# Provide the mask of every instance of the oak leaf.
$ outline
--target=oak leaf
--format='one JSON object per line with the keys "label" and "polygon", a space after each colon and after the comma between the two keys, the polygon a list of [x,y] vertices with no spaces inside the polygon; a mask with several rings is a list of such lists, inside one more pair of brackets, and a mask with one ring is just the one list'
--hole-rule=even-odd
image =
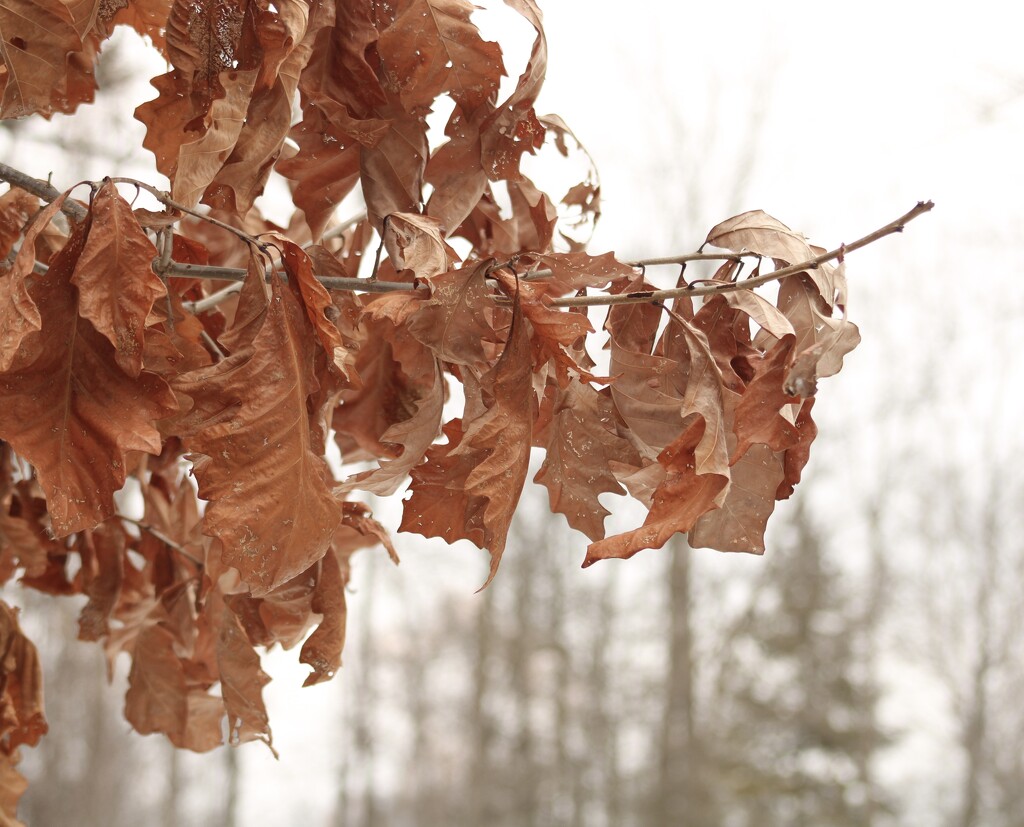
{"label": "oak leaf", "polygon": [[469,17],[476,7],[466,0],[405,0],[399,3],[394,22],[381,33],[378,47],[389,81],[397,90],[403,106],[409,111],[430,106],[439,94],[447,90],[454,100],[468,110],[487,104],[493,105],[504,70],[499,44],[484,40]]}
{"label": "oak leaf", "polygon": [[588,566],[600,559],[615,558],[630,558],[642,549],[662,547],[673,534],[688,532],[702,515],[715,508],[729,482],[729,477],[717,473],[697,474],[696,450],[702,441],[705,430],[705,421],[699,416],[691,416],[677,439],[658,455],[658,465],[663,477],[654,491],[651,508],[642,527],[592,543],[588,547],[584,567]]}
{"label": "oak leaf", "polygon": [[767,521],[774,509],[776,491],[783,479],[783,466],[780,454],[774,452],[767,444],[753,444],[730,468],[731,482],[727,493],[720,507],[699,517],[689,534],[689,542],[692,547],[709,547],[721,551],[736,551],[761,553],[765,550],[764,535]]}
{"label": "oak leaf", "polygon": [[617,432],[614,406],[606,393],[598,392],[591,384],[573,379],[564,388],[548,384],[547,393],[551,398],[552,420],[544,431],[545,459],[534,481],[547,487],[551,510],[565,515],[570,525],[595,541],[604,537],[603,521],[609,512],[600,502],[599,495],[607,492],[619,494],[624,493],[612,469],[614,463],[640,465],[640,457],[630,442]]}
{"label": "oak leaf", "polygon": [[157,256],[156,249],[138,223],[129,204],[119,195],[114,184],[106,180],[93,196],[87,238],[71,279],[78,292],[79,314],[91,322],[96,330],[105,336],[114,348],[116,362],[128,376],[138,377],[143,367],[144,337],[147,320],[155,302],[166,295],[166,287],[152,270],[152,262]]}
{"label": "oak leaf", "polygon": [[502,102],[481,126],[482,167],[490,180],[518,180],[520,159],[523,153],[536,151],[543,143],[545,131],[537,116],[533,105],[542,87],[547,67],[547,42],[542,23],[543,16],[535,0],[505,0],[506,4],[519,13],[534,28],[536,35],[527,64],[514,90],[508,99]]}
{"label": "oak leaf", "polygon": [[3,94],[0,100],[0,118],[18,118],[34,114],[49,116],[54,112],[71,112],[80,100],[68,100],[68,57],[84,47],[68,3],[57,0],[4,0],[0,5],[0,56],[4,64],[0,79]]}
{"label": "oak leaf", "polygon": [[[63,205],[71,191],[62,194],[38,213],[26,230],[21,246],[12,264],[6,273],[0,273],[0,371],[7,371],[18,356],[25,357],[23,343],[28,335],[41,329],[42,322],[39,310],[29,290],[28,279],[32,275],[36,257],[35,242],[38,235],[43,232]],[[42,346],[38,339],[34,344],[36,355]]]}
{"label": "oak leaf", "polygon": [[271,680],[261,668],[259,655],[253,650],[237,617],[227,606],[223,605],[220,612],[217,645],[217,665],[221,686],[221,692],[228,721],[228,742],[233,746],[253,740],[261,740],[273,749],[268,716],[262,697],[262,689]]}
{"label": "oak leaf", "polygon": [[322,621],[305,642],[300,653],[300,662],[310,665],[313,670],[303,683],[304,687],[331,679],[341,664],[341,656],[345,641],[347,614],[345,591],[348,578],[347,557],[339,558],[333,548],[328,550],[319,565],[320,570],[312,600],[312,611],[322,614]]}
{"label": "oak leaf", "polygon": [[186,374],[175,382],[175,389],[194,399],[194,407],[180,423],[179,430],[194,455],[194,469],[202,497],[208,500],[204,532],[224,542],[223,561],[237,569],[254,596],[264,595],[310,566],[324,554],[341,514],[329,486],[330,472],[316,448],[318,439],[307,411],[307,400],[314,391],[313,362],[317,346],[295,284],[283,285],[275,274],[263,323],[249,344],[217,364]]}
{"label": "oak leaf", "polygon": [[485,282],[485,276],[492,261],[488,261],[424,279],[430,287],[430,299],[411,316],[407,323],[407,331],[434,352],[442,361],[471,367],[478,370],[484,369],[488,362],[484,343],[495,341],[496,335],[486,309],[491,305],[490,291]]}
{"label": "oak leaf", "polygon": [[495,367],[481,378],[483,413],[464,423],[456,419],[444,428],[448,443],[433,446],[427,453],[427,461],[412,470],[411,498],[406,501],[400,530],[416,532],[428,537],[439,536],[451,542],[457,539],[467,539],[490,552],[490,570],[485,586],[493,579],[504,550],[508,529],[525,482],[528,465],[535,404],[529,356],[529,340],[517,298],[514,304],[513,319],[503,353]]}
{"label": "oak leaf", "polygon": [[48,729],[43,709],[42,676],[36,648],[20,629],[17,619],[17,611],[0,600],[0,719],[0,823],[17,827],[22,824],[16,818],[18,801],[27,787],[26,779],[15,769],[20,760],[20,745],[35,746]]}
{"label": "oak leaf", "polygon": [[114,514],[113,493],[124,485],[130,450],[159,454],[162,440],[154,423],[177,409],[172,395],[164,380],[146,370],[132,378],[117,367],[114,348],[78,311],[77,295],[70,280],[84,243],[84,227],[79,227],[44,275],[37,277],[30,292],[41,312],[41,331],[30,347],[25,348],[8,371],[0,375],[0,435],[34,466],[47,498],[54,534],[61,536],[92,527]]}

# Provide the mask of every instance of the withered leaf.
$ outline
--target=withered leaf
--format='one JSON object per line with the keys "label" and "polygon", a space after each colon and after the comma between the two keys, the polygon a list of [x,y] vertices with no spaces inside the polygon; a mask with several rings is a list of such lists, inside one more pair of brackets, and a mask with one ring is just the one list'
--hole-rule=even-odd
{"label": "withered leaf", "polygon": [[125,700],[125,716],[134,729],[142,734],[164,733],[175,746],[199,752],[209,751],[222,743],[221,725],[224,715],[224,702],[197,687],[189,687],[184,663],[175,651],[175,636],[161,624],[152,624],[143,628],[136,640],[132,651],[133,657]]}
{"label": "withered leaf", "polygon": [[[803,235],[792,230],[781,222],[760,210],[746,212],[720,223],[710,231],[704,243],[738,252],[748,251],[780,261],[787,265],[796,264],[811,260],[824,251],[809,244]],[[806,275],[817,287],[821,295],[831,308],[840,287],[841,304],[845,293],[845,281],[834,279],[834,267],[826,262],[808,270]]]}
{"label": "withered leaf", "polygon": [[51,263],[47,273],[36,278],[31,293],[41,312],[42,327],[32,348],[26,348],[7,373],[0,374],[0,435],[35,467],[48,502],[54,532],[60,537],[96,525],[114,514],[113,493],[122,487],[126,478],[129,450],[158,454],[162,441],[154,423],[177,409],[165,380],[145,371],[132,378],[117,367],[114,349],[86,318],[79,317],[75,290],[69,281],[85,240],[81,226]]}
{"label": "withered leaf", "polygon": [[427,164],[425,171],[425,179],[433,188],[427,207],[427,213],[437,219],[446,232],[451,233],[458,229],[478,205],[488,186],[487,177],[481,165],[482,151],[478,127],[468,121],[465,112],[456,104],[446,128],[450,140],[434,151]]}
{"label": "withered leaf", "polygon": [[786,381],[787,388],[803,396],[814,395],[817,379],[835,375],[842,367],[844,357],[860,343],[859,328],[845,318],[833,318],[828,305],[804,274],[785,279],[779,287],[778,307],[792,323],[797,337],[795,347],[796,358],[791,374]]}
{"label": "withered leaf", "polygon": [[517,298],[514,304],[513,319],[505,348],[495,367],[480,380],[486,396],[483,413],[462,426],[457,420],[445,427],[448,443],[434,446],[427,453],[427,461],[412,470],[411,498],[406,501],[400,531],[416,531],[424,536],[440,536],[451,542],[457,539],[467,539],[490,552],[490,571],[485,585],[493,579],[504,550],[508,529],[526,478],[531,441],[534,401],[529,355],[529,341]]}
{"label": "withered leaf", "polygon": [[488,362],[484,347],[485,342],[494,342],[496,337],[486,310],[492,303],[484,278],[491,261],[484,262],[425,279],[429,283],[431,299],[409,318],[407,325],[408,332],[429,348],[443,361],[483,369]]}
{"label": "withered leaf", "polygon": [[802,472],[809,458],[810,452],[810,447],[817,435],[817,427],[812,418],[811,413],[814,403],[814,398],[809,398],[804,400],[795,422],[799,440],[784,453],[784,478],[780,484],[774,497],[779,500],[786,499],[793,494],[795,485],[800,482]]}
{"label": "withered leaf", "polygon": [[617,462],[639,465],[640,457],[630,442],[616,432],[614,408],[609,397],[585,382],[571,381],[564,389],[548,385],[547,393],[552,396],[553,417],[545,432],[545,460],[534,480],[548,489],[551,510],[565,514],[570,525],[595,541],[604,537],[603,521],[609,512],[599,501],[599,494],[607,492],[619,494],[624,491],[612,472],[610,463]]}
{"label": "withered leaf", "polygon": [[430,106],[441,91],[449,91],[454,100],[469,111],[494,100],[504,69],[498,44],[482,39],[470,16],[475,7],[466,0],[408,0],[400,4],[394,22],[382,32],[378,46],[388,79],[394,84],[404,107],[409,111]]}
{"label": "withered leaf", "polygon": [[85,533],[80,548],[84,545],[89,550],[88,559],[84,553],[82,573],[84,581],[83,590],[89,599],[79,615],[79,640],[98,640],[109,632],[109,621],[121,592],[121,586],[124,579],[124,561],[127,548],[126,537],[122,527],[115,521],[109,521]]}
{"label": "withered leaf", "polygon": [[[353,403],[360,409],[368,398],[382,403],[372,421],[384,416],[385,429],[369,435],[373,442],[384,448],[394,447],[394,452],[380,452],[375,455],[382,457],[378,468],[361,472],[347,479],[337,490],[343,492],[359,489],[383,496],[392,495],[405,480],[409,472],[422,458],[440,432],[444,398],[444,382],[439,363],[429,350],[403,342],[402,331],[395,329],[381,350],[372,345],[362,349],[359,355],[379,353],[379,365],[394,375],[380,377],[381,381],[390,381],[389,385],[381,388],[379,382],[369,377],[363,377],[369,394],[360,394],[349,399],[343,394],[342,405],[335,410],[334,425],[336,429],[360,417],[359,410],[352,410]],[[385,325],[375,324],[370,331],[385,331]]]}
{"label": "withered leaf", "polygon": [[21,630],[17,619],[18,611],[0,600],[0,752],[10,755],[21,745],[35,746],[49,728],[44,713],[42,673],[36,648]]}
{"label": "withered leaf", "polygon": [[319,108],[309,103],[304,109],[303,120],[293,127],[290,136],[300,149],[290,158],[282,156],[277,163],[275,170],[293,182],[293,203],[301,210],[314,240],[320,238],[335,208],[359,182],[359,145],[353,140],[346,139],[331,126]]}
{"label": "withered leaf", "polygon": [[277,240],[283,252],[283,260],[289,280],[294,282],[297,288],[296,295],[300,298],[304,309],[320,345],[327,354],[334,370],[341,376],[346,376],[346,359],[345,346],[340,332],[330,319],[335,308],[330,295],[327,290],[315,276],[310,258],[296,243],[278,235]]}
{"label": "withered leaf", "polygon": [[766,445],[754,443],[731,467],[731,483],[726,496],[720,507],[701,516],[688,536],[692,547],[709,547],[721,551],[735,551],[760,553],[764,551],[764,533],[768,519],[774,508],[776,490],[784,477],[781,456]]}
{"label": "withered leaf", "polygon": [[673,534],[688,532],[703,514],[717,507],[717,502],[729,483],[729,477],[717,473],[697,474],[695,452],[704,435],[705,423],[701,417],[692,415],[679,437],[658,455],[658,465],[664,469],[664,477],[655,490],[650,511],[642,527],[592,543],[588,547],[584,566],[588,566],[601,559],[613,558],[629,558],[641,550],[649,548],[661,548]]}
{"label": "withered leaf", "polygon": [[409,213],[418,211],[422,203],[423,176],[429,152],[426,123],[422,118],[410,115],[394,106],[381,108],[380,115],[390,121],[390,127],[374,146],[360,148],[360,176],[368,213],[375,227],[380,230],[385,216],[398,212]]}
{"label": "withered leaf", "polygon": [[239,620],[225,604],[221,609],[217,645],[217,663],[221,684],[221,690],[228,721],[230,745],[235,745],[258,739],[273,747],[268,715],[262,698],[262,689],[271,680],[261,668],[259,655],[255,652],[248,640]]}
{"label": "withered leaf", "polygon": [[424,278],[448,272],[454,263],[459,260],[458,254],[443,240],[441,228],[437,219],[412,213],[395,213],[390,215],[384,231],[384,244],[389,256],[397,271],[411,270],[416,278]]}
{"label": "withered leaf", "polygon": [[203,532],[224,542],[223,561],[237,569],[254,596],[262,596],[307,568],[324,554],[342,514],[329,488],[330,471],[315,448],[316,438],[307,411],[307,401],[314,389],[313,362],[316,344],[300,300],[274,275],[264,322],[249,344],[213,366],[190,372],[174,383],[176,390],[194,399],[194,406],[178,427],[192,453],[201,496],[209,501]]}
{"label": "withered leaf", "polygon": [[155,302],[167,293],[164,285],[151,269],[158,252],[138,223],[129,204],[119,195],[114,184],[108,181],[102,184],[94,196],[90,212],[88,233],[83,250],[76,263],[71,282],[78,290],[79,314],[91,322],[97,331],[104,335],[115,349],[115,360],[124,372],[138,378],[143,366],[144,336],[147,320]]}
{"label": "withered leaf", "polygon": [[701,475],[715,473],[727,475],[728,453],[727,448],[723,378],[704,334],[691,322],[674,312],[668,311],[670,319],[658,348],[679,365],[679,375],[673,374],[674,380],[683,384],[678,389],[682,398],[681,413],[684,419],[695,413],[704,419],[706,426],[700,442],[695,450],[696,472]]}
{"label": "withered leaf", "polygon": [[3,94],[0,104],[0,118],[18,118],[37,113],[48,116],[56,111],[70,112],[78,101],[68,101],[68,56],[83,49],[83,44],[68,4],[57,0],[5,0],[0,5],[0,52],[6,71],[0,75],[0,84]]}
{"label": "withered leaf", "polygon": [[320,563],[320,573],[313,596],[312,610],[322,615],[322,622],[302,646],[299,661],[311,666],[313,670],[304,681],[303,686],[309,686],[332,678],[341,664],[341,656],[345,641],[347,613],[345,593],[347,578],[347,563],[337,555],[333,549],[329,549]]}
{"label": "withered leaf", "polygon": [[788,334],[768,352],[757,366],[755,374],[737,403],[732,427],[737,439],[729,464],[733,464],[755,443],[765,444],[775,451],[782,451],[796,444],[798,437],[797,429],[792,421],[786,418],[786,408],[800,399],[787,394],[782,385],[789,369],[795,340],[794,335]]}
{"label": "withered leaf", "polygon": [[[32,273],[35,262],[34,240],[46,227],[63,205],[70,191],[64,193],[39,212],[26,230],[22,244],[8,272],[0,275],[0,371],[7,371],[19,354],[24,358],[23,343],[28,334],[41,330],[42,322],[39,310],[29,291],[27,280]],[[42,344],[37,341],[33,344],[37,354]]]}
{"label": "withered leaf", "polygon": [[533,152],[543,144],[545,129],[537,117],[533,106],[543,84],[547,66],[547,42],[542,23],[542,14],[535,0],[505,0],[506,4],[523,16],[536,31],[536,37],[526,66],[512,94],[482,123],[481,140],[484,171],[491,180],[518,180],[520,159],[524,151]]}

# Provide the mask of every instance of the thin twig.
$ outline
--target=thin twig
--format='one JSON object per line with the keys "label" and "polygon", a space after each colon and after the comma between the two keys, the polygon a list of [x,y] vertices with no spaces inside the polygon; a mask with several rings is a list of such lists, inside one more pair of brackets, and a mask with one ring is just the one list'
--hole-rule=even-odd
{"label": "thin twig", "polygon": [[172,199],[168,193],[160,190],[156,187],[136,179],[123,177],[111,177],[110,182],[134,186],[147,192],[166,206],[217,226],[235,235],[243,241],[264,250],[266,245],[256,237],[227,223],[194,209],[188,207]]}
{"label": "thin twig", "polygon": [[322,244],[324,242],[339,237],[352,227],[365,220],[367,216],[365,212],[353,216],[328,230],[321,235],[319,242],[311,241],[303,246],[304,250],[318,243]]}
{"label": "thin twig", "polygon": [[922,201],[901,217],[864,237],[808,260],[759,276],[736,282],[728,282],[705,287],[691,288],[687,287],[622,294],[564,298],[555,299],[550,302],[551,306],[600,306],[661,301],[688,296],[704,296],[749,289],[793,275],[816,269],[823,263],[843,258],[846,254],[862,248],[888,235],[902,231],[907,223],[932,209],[934,205],[932,201]]}
{"label": "thin twig", "polygon": [[[5,181],[38,197],[49,204],[61,196],[62,192],[47,182],[34,178],[0,162],[0,179]],[[68,217],[80,223],[88,215],[88,209],[74,200],[66,199],[61,209]]]}
{"label": "thin twig", "polygon": [[744,257],[760,258],[759,254],[748,252],[739,253],[733,252],[705,253],[703,251],[675,256],[643,259],[630,263],[634,267],[682,264],[693,261],[732,261],[741,262]]}
{"label": "thin twig", "polygon": [[[902,231],[906,224],[933,208],[933,201],[922,201],[900,218],[857,240],[805,261],[742,281],[712,284],[704,287],[685,287],[620,294],[557,298],[550,302],[550,306],[561,307],[604,306],[669,300],[681,297],[697,297],[749,289],[817,268],[822,264],[839,259],[888,235]],[[418,289],[408,282],[382,282],[375,279],[383,246],[383,230],[387,229],[385,221],[372,278],[316,277],[327,289],[372,292],[386,292]],[[153,186],[131,178],[111,178],[111,182],[129,184],[149,192],[163,204],[223,228],[262,250],[265,246],[259,239],[223,222],[180,204]],[[247,273],[243,269],[186,264],[170,261],[166,267],[165,275],[236,281],[243,281]],[[49,202],[62,194],[47,183],[30,177],[0,162],[0,178],[29,191]],[[645,259],[633,263],[639,267],[666,264],[678,264],[699,260],[722,260],[741,261],[746,257],[757,257],[754,253],[707,253],[699,252],[670,257]],[[65,205],[65,213],[71,204],[72,216],[80,221],[87,213],[86,208],[69,201]],[[529,273],[529,278],[541,278],[550,273],[540,270]],[[500,302],[504,297],[495,296]]]}
{"label": "thin twig", "polygon": [[241,288],[241,282],[234,282],[226,287],[200,300],[183,302],[182,305],[185,309],[195,314],[200,314],[211,310],[231,295],[240,292]]}
{"label": "thin twig", "polygon": [[120,520],[130,523],[145,531],[177,552],[202,570],[204,565],[202,561],[189,552],[185,548],[162,532],[145,522],[123,515],[117,515]]}
{"label": "thin twig", "polygon": [[[414,285],[408,282],[396,282],[372,281],[368,278],[320,276],[316,278],[329,290],[344,290],[368,292],[387,292],[413,289]],[[167,276],[197,278],[227,281],[244,281],[247,271],[243,269],[203,265],[185,264],[173,262],[167,268]],[[286,273],[280,272],[281,277],[286,279]]]}
{"label": "thin twig", "polygon": [[200,332],[200,336],[204,342],[211,351],[213,355],[217,357],[217,361],[222,361],[227,358],[227,354],[223,351],[216,340],[208,332],[205,328]]}

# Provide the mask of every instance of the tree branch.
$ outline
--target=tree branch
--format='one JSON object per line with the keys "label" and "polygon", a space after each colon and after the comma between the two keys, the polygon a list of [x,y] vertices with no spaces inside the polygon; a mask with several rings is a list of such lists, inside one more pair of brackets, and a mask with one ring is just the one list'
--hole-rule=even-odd
{"label": "tree branch", "polygon": [[123,515],[118,514],[117,518],[125,522],[131,523],[152,536],[172,549],[201,569],[204,567],[203,562],[192,554],[182,546],[162,532],[145,522]]}
{"label": "tree branch", "polygon": [[[818,268],[821,264],[842,258],[848,253],[862,248],[888,235],[901,232],[907,223],[932,209],[934,205],[932,201],[922,201],[901,217],[857,240],[811,259],[759,276],[736,282],[729,282],[701,287],[685,287],[625,294],[559,298],[550,302],[551,306],[597,306],[662,301],[682,297],[705,296],[754,288],[760,285]],[[680,257],[661,261],[664,263],[679,263]]]}
{"label": "tree branch", "polygon": [[[5,164],[0,163],[0,179],[5,181],[38,197],[49,204],[63,194],[49,183],[23,173]],[[67,199],[62,207],[62,211],[70,218],[78,222],[82,221],[88,214],[88,209],[77,202]]]}
{"label": "tree branch", "polygon": [[[862,248],[884,237],[902,231],[906,224],[933,208],[933,201],[921,201],[901,217],[857,240],[810,259],[758,276],[739,281],[629,293],[557,298],[549,303],[555,307],[602,306],[670,300],[681,297],[698,297],[749,289],[787,277],[819,268],[822,264],[835,260],[842,260],[846,254]],[[218,226],[261,249],[266,246],[259,239],[225,223],[180,204],[153,186],[130,178],[111,178],[113,182],[133,185],[148,192],[167,206]],[[170,260],[162,270],[163,275],[243,282],[246,274],[244,269],[178,263]],[[316,276],[326,289],[368,292],[387,292],[417,289],[408,282],[382,282],[375,279]],[[49,202],[60,196],[60,191],[48,184],[0,163],[0,179],[22,188]],[[722,260],[739,261],[747,257],[758,257],[752,253],[727,251],[722,253],[693,253],[675,256],[638,260],[633,266],[651,266],[701,260]],[[82,220],[88,211],[76,202],[67,201],[63,210],[77,220]],[[526,278],[539,278],[549,274],[546,270],[529,273]],[[346,222],[348,226],[358,221],[361,216]]]}

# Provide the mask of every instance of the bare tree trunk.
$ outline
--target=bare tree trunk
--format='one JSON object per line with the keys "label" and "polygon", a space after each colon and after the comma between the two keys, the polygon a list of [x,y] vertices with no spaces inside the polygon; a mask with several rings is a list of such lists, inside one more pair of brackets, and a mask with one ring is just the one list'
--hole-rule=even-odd
{"label": "bare tree trunk", "polygon": [[363,780],[362,799],[362,818],[360,822],[365,827],[376,827],[380,822],[377,806],[375,782],[375,739],[376,670],[374,657],[373,608],[376,579],[376,559],[368,557],[364,599],[364,620],[361,630],[361,644],[359,648],[359,680],[354,706],[354,724],[358,761]]}
{"label": "bare tree trunk", "polygon": [[623,822],[622,782],[619,770],[618,738],[615,697],[615,688],[612,684],[613,667],[611,661],[609,644],[616,623],[614,580],[609,578],[595,604],[594,634],[591,651],[591,669],[588,684],[593,696],[600,699],[591,734],[592,754],[594,758],[596,775],[602,779],[601,786],[606,824],[615,827]]}
{"label": "bare tree trunk", "polygon": [[980,578],[976,594],[975,609],[978,621],[978,635],[977,658],[973,667],[969,695],[966,700],[961,733],[962,745],[966,760],[966,769],[963,781],[959,827],[977,827],[981,802],[981,783],[988,759],[987,729],[988,680],[991,667],[992,629],[991,606],[993,595],[994,566],[988,566]]}
{"label": "bare tree trunk", "polygon": [[[412,739],[407,776],[409,780],[408,801],[408,824],[420,823],[427,824],[443,823],[443,816],[436,805],[437,796],[433,794],[434,781],[428,739],[428,728],[432,698],[424,689],[428,664],[432,654],[429,646],[413,645],[406,651],[403,664],[405,677],[405,702],[412,730]],[[409,641],[422,640],[422,633],[420,627],[423,618],[418,608],[408,598],[405,602],[406,616],[406,633]]]}
{"label": "bare tree trunk", "polygon": [[181,762],[178,749],[167,743],[167,782],[162,809],[162,827],[177,827],[181,824],[180,811],[180,804],[182,787],[181,768]]}
{"label": "bare tree trunk", "polygon": [[227,745],[225,755],[226,787],[225,805],[223,823],[224,827],[236,827],[239,823],[239,797],[241,770],[237,747]]}
{"label": "bare tree trunk", "polygon": [[695,665],[692,621],[691,550],[682,540],[674,540],[670,546],[668,606],[669,622],[668,657],[654,805],[651,823],[667,827],[704,825],[704,818],[696,796],[700,786],[698,752],[694,728],[695,712]]}
{"label": "bare tree trunk", "polygon": [[537,550],[535,546],[527,553],[531,556],[517,561],[515,575],[515,631],[511,637],[508,665],[510,671],[509,682],[515,708],[515,729],[512,772],[513,784],[512,798],[516,824],[525,827],[533,827],[537,824],[539,803],[537,792],[538,777],[531,719],[533,696],[530,674],[532,656],[536,649],[535,618],[537,607],[534,599],[533,586],[534,557]]}
{"label": "bare tree trunk", "polygon": [[490,588],[481,593],[477,629],[477,639],[469,713],[470,761],[466,808],[467,816],[463,823],[470,825],[494,825],[497,820],[493,807],[494,793],[489,787],[496,780],[491,765],[491,756],[494,726],[486,707],[490,693],[489,663],[491,650],[495,642],[493,608],[495,590]]}

